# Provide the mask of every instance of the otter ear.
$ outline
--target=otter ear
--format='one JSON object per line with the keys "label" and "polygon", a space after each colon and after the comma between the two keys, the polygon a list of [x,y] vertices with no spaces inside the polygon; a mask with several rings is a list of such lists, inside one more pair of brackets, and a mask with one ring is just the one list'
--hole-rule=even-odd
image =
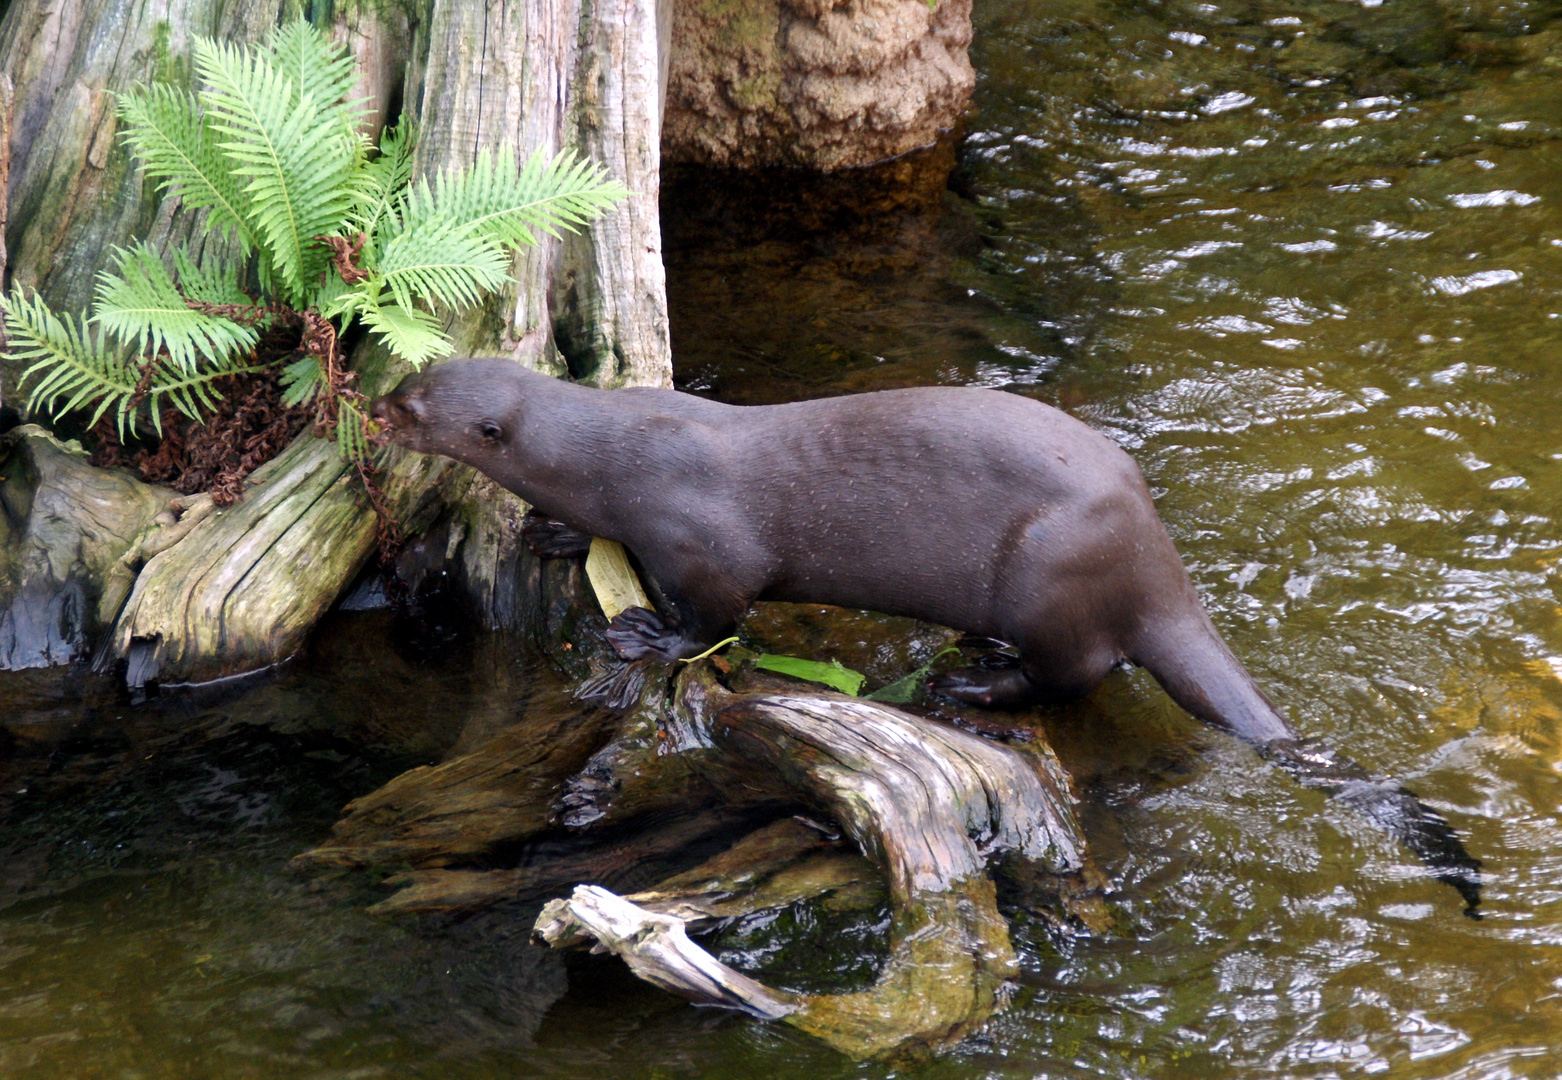
{"label": "otter ear", "polygon": [[483,440],[490,443],[499,443],[503,438],[504,430],[501,424],[491,419],[483,419],[473,425],[474,432]]}

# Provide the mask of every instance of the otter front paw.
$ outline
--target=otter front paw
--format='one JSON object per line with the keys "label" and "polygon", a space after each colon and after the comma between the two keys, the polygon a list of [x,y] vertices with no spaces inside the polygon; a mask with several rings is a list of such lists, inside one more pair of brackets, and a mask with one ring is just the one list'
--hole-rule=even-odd
{"label": "otter front paw", "polygon": [[648,656],[668,663],[680,658],[685,642],[683,636],[673,629],[656,613],[645,608],[633,607],[620,612],[609,624],[605,638],[622,659],[634,661]]}
{"label": "otter front paw", "polygon": [[592,539],[590,535],[578,531],[563,523],[535,513],[529,513],[523,521],[521,530],[523,539],[532,552],[542,558],[571,558],[584,556],[588,553]]}

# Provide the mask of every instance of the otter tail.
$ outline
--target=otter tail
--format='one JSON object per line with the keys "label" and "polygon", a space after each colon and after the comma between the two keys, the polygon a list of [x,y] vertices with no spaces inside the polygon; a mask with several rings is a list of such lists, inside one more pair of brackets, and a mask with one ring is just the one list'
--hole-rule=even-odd
{"label": "otter tail", "polygon": [[1300,739],[1291,724],[1282,716],[1221,639],[1201,607],[1171,628],[1145,634],[1143,643],[1129,658],[1150,672],[1176,702],[1199,719],[1254,744],[1261,754],[1304,786],[1322,790],[1346,804],[1419,857],[1437,879],[1455,888],[1466,902],[1465,915],[1479,919],[1481,861],[1471,856],[1445,818],[1395,781],[1377,777],[1317,741]]}

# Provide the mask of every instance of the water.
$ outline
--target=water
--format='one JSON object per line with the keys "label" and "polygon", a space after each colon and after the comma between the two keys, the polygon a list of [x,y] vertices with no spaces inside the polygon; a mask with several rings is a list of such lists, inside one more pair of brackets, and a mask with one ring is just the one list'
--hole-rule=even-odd
{"label": "water", "polygon": [[1298,726],[1411,786],[1450,817],[1489,869],[1485,922],[1461,919],[1457,899],[1361,822],[1180,715],[1143,676],[1115,676],[1093,699],[1042,718],[1081,788],[1089,843],[1113,882],[1111,936],[1060,940],[1018,924],[1025,973],[1013,1007],[949,1058],[900,1068],[852,1065],[790,1032],[690,1008],[632,981],[614,961],[546,954],[524,944],[525,909],[457,921],[369,919],[374,883],[294,874],[285,860],[323,838],[342,803],[520,709],[561,708],[549,674],[503,642],[456,639],[412,648],[378,616],[342,616],[291,670],[247,688],[132,706],[99,686],[8,679],[0,690],[27,699],[4,778],[5,860],[0,896],[0,1073],[22,1077],[622,1076],[627,1077],[1521,1077],[1562,1075],[1562,522],[1562,366],[1562,22],[1541,26],[1554,5],[1491,0],[1456,5],[1263,0],[1202,4],[981,0],[974,57],[982,77],[963,141],[874,173],[832,179],[683,177],[669,186],[668,246],[678,378],[687,387],[739,402],[937,382],[1007,387],[1068,408],[1134,452],[1220,630]]}

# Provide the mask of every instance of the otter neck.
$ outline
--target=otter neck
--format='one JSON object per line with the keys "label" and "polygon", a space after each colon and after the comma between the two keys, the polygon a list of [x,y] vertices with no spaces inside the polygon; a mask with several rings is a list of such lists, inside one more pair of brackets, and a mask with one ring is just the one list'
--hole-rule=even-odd
{"label": "otter neck", "polygon": [[512,414],[513,431],[499,452],[469,459],[469,463],[542,512],[595,536],[614,537],[616,513],[624,497],[626,482],[612,465],[638,454],[648,410],[625,406],[637,404],[623,395],[528,372],[521,399]]}

